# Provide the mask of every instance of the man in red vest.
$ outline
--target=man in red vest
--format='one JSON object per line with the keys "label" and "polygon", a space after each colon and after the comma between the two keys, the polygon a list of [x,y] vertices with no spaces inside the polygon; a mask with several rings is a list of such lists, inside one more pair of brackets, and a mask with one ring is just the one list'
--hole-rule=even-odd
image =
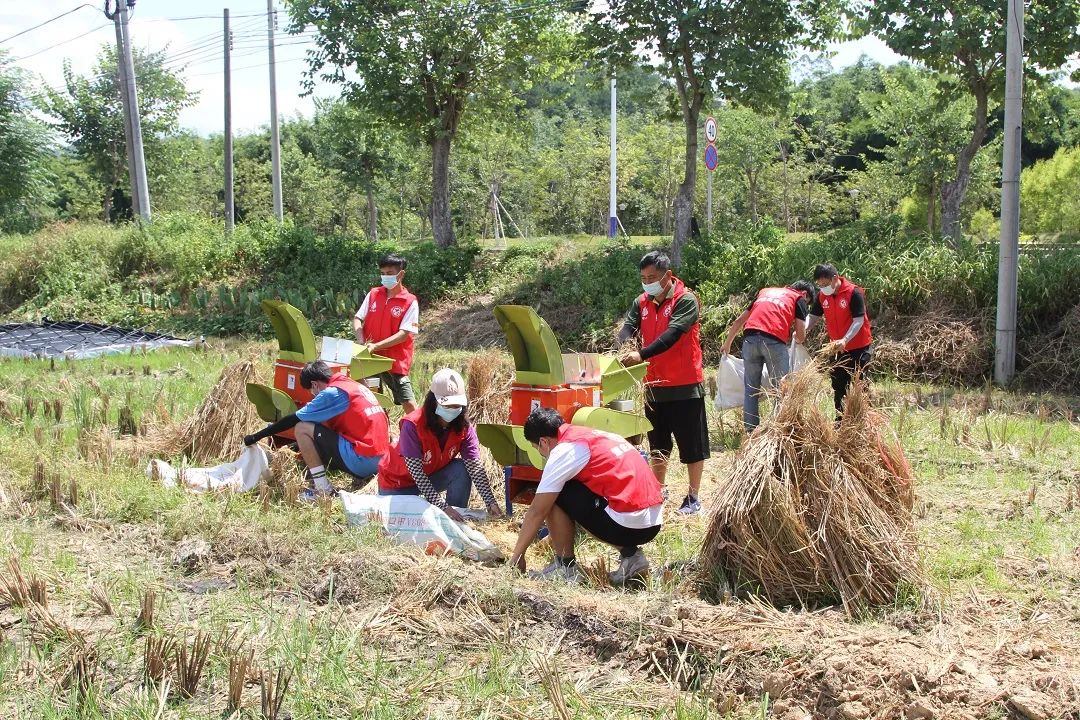
{"label": "man in red vest", "polygon": [[745,432],[750,435],[759,423],[761,385],[763,369],[768,368],[770,385],[775,387],[790,370],[791,362],[789,344],[793,330],[796,343],[802,344],[805,340],[805,324],[815,292],[812,284],[806,281],[798,281],[787,288],[769,287],[759,290],[751,304],[726,331],[722,354],[729,354],[733,340],[745,328],[742,350],[744,366],[744,407],[743,416]]}
{"label": "man in red vest", "polygon": [[419,311],[416,297],[405,288],[403,281],[407,262],[403,257],[392,254],[379,259],[381,285],[369,291],[353,319],[353,331],[358,343],[365,344],[369,351],[395,360],[393,366],[379,377],[390,389],[395,404],[400,405],[406,415],[417,408],[409,376],[414,356],[414,337],[418,332]]}
{"label": "man in red vest", "polygon": [[700,343],[700,309],[697,297],[671,271],[671,261],[664,252],[652,251],[644,256],[639,264],[643,293],[637,297],[626,315],[619,336],[620,343],[638,337],[641,350],[627,354],[623,361],[632,364],[649,361],[646,377],[645,413],[653,428],[648,434],[654,473],[662,485],[666,479],[667,463],[675,442],[678,446],[681,462],[687,466],[689,480],[687,493],[679,509],[679,513],[692,514],[702,511],[698,497],[705,459],[710,456],[708,432],[704,398],[702,354]]}
{"label": "man in red vest", "polygon": [[401,418],[399,438],[379,464],[378,481],[379,495],[420,495],[458,522],[464,518],[456,508],[468,508],[472,485],[477,489],[490,515],[500,518],[503,513],[494,496],[480,454],[480,447],[475,428],[468,420],[465,410],[468,405],[463,377],[453,369],[443,368],[435,373],[422,407]]}
{"label": "man in red vest", "polygon": [[579,525],[602,542],[620,548],[620,566],[608,575],[613,585],[620,585],[647,572],[650,564],[639,546],[653,540],[661,529],[663,504],[660,484],[640,453],[621,437],[595,429],[569,425],[555,409],[540,407],[530,412],[523,429],[525,437],[546,460],[538,488],[523,521],[510,563],[525,571],[525,553],[543,524],[547,524],[555,557],[553,562],[531,577],[577,581],[581,572],[577,566],[574,545],[576,529]]}
{"label": "man in red vest", "polygon": [[308,469],[308,477],[312,487],[302,492],[299,499],[311,501],[322,495],[333,495],[335,491],[325,475],[329,469],[348,473],[358,480],[353,486],[356,490],[370,480],[377,471],[380,460],[389,451],[389,433],[388,420],[377,399],[368,388],[342,374],[333,374],[326,363],[320,360],[306,364],[300,373],[300,385],[314,393],[313,399],[296,412],[268,426],[259,432],[245,437],[244,444],[249,446],[264,438],[292,428],[303,459]]}
{"label": "man in red vest", "polygon": [[813,329],[824,316],[827,333],[831,341],[821,352],[828,355],[839,355],[830,373],[836,411],[838,418],[842,412],[844,399],[853,376],[868,365],[872,357],[872,337],[870,320],[867,314],[864,290],[839,274],[836,268],[829,263],[815,266],[814,279],[819,291],[817,300],[811,309],[807,329]]}

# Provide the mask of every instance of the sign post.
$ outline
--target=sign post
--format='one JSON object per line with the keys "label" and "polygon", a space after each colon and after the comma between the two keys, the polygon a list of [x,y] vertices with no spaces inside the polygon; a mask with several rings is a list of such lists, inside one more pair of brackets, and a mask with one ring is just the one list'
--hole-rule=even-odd
{"label": "sign post", "polygon": [[707,231],[711,233],[713,216],[713,176],[718,164],[718,155],[715,145],[718,130],[716,119],[710,115],[705,121],[704,130],[707,143],[704,155],[704,159],[707,171]]}

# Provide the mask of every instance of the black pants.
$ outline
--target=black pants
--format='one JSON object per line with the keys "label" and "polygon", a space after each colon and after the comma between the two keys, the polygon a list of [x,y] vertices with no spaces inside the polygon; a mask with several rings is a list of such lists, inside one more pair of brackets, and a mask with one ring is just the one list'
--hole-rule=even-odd
{"label": "black pants", "polygon": [[844,352],[838,356],[836,365],[832,369],[830,373],[832,386],[834,393],[834,404],[838,416],[842,414],[843,402],[853,377],[857,373],[862,371],[870,362],[872,358],[872,345],[862,348]]}
{"label": "black pants", "polygon": [[556,505],[560,508],[577,524],[601,541],[619,548],[623,557],[633,555],[638,546],[652,541],[660,531],[659,525],[648,528],[627,528],[617,523],[606,511],[608,503],[606,499],[594,493],[579,480],[571,480],[566,482],[556,499]]}

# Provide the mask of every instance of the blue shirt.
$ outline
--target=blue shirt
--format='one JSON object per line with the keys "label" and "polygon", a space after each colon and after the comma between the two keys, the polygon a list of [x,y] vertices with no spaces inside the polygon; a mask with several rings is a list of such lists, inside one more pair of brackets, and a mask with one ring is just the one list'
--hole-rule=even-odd
{"label": "blue shirt", "polygon": [[[333,387],[328,387],[318,394],[295,414],[300,421],[322,424],[348,410],[349,406],[349,397],[342,389]],[[359,477],[366,477],[376,474],[381,456],[367,457],[359,456],[355,451],[351,442],[339,435],[338,444],[338,453],[350,473]]]}

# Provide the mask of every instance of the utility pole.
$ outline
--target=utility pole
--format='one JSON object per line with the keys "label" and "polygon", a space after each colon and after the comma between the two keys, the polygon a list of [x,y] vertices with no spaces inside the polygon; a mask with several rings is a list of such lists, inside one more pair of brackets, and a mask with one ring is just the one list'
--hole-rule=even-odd
{"label": "utility pole", "polygon": [[233,145],[231,99],[231,52],[232,40],[230,26],[229,8],[224,8],[223,13],[224,63],[224,184],[225,230],[227,235],[232,234],[234,227],[234,189],[233,166]]}
{"label": "utility pole", "polygon": [[611,96],[610,109],[610,175],[609,198],[609,229],[608,236],[610,240],[616,237],[619,224],[617,213],[617,197],[616,168],[617,118],[616,112],[617,104],[617,96],[616,79],[613,71],[610,83]]}
{"label": "utility pole", "polygon": [[1002,165],[1001,227],[999,253],[998,300],[996,326],[994,380],[998,385],[1006,385],[1012,380],[1015,370],[1018,271],[1020,150],[1022,127],[1023,31],[1024,0],[1008,0],[1006,55],[1006,74],[1003,160]]}
{"label": "utility pole", "polygon": [[[126,64],[123,60],[125,55],[124,46],[124,35],[121,23],[119,8],[111,17],[106,4],[105,15],[114,22],[117,47],[117,63],[119,83],[119,90],[121,94],[127,164],[131,189],[132,207],[135,215],[140,215],[139,194],[136,182],[135,164],[133,149],[131,118],[128,105],[126,101],[126,88],[128,84],[126,69]],[[120,3],[125,0],[116,0]]]}
{"label": "utility pole", "polygon": [[280,142],[277,105],[276,88],[275,47],[274,35],[275,15],[273,7],[273,0],[267,0],[267,6],[270,100],[271,124],[271,154],[274,215],[280,223],[283,219],[283,212],[280,157]]}
{"label": "utility pole", "polygon": [[136,189],[135,195],[139,215],[144,223],[151,222],[151,209],[148,186],[136,84],[136,75],[133,61],[128,22],[128,9],[134,7],[136,0],[116,0],[122,33],[123,51],[122,61],[125,65],[126,82],[124,96],[131,122],[132,151],[134,166],[129,168],[129,174],[134,173]]}

